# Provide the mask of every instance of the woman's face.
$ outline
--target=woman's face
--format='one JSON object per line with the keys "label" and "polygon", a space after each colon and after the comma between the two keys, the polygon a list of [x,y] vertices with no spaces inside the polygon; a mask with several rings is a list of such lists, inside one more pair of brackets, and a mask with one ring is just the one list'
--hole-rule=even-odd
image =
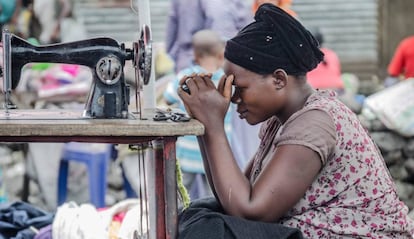
{"label": "woman's face", "polygon": [[273,75],[260,75],[245,69],[226,60],[224,66],[224,70],[227,76],[233,74],[235,78],[234,83],[234,91],[231,102],[237,105],[237,111],[241,119],[245,119],[249,124],[254,125],[264,121],[278,113],[283,107],[285,99],[284,90],[277,90],[276,81]]}

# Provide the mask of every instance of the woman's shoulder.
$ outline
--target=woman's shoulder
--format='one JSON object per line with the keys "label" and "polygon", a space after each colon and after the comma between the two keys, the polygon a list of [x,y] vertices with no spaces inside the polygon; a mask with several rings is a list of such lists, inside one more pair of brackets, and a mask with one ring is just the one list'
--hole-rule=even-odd
{"label": "woman's shoulder", "polygon": [[332,116],[329,112],[333,110],[336,106],[336,96],[335,92],[327,90],[322,91],[318,90],[316,92],[309,96],[303,107],[288,118],[284,125],[296,124],[297,121],[304,122],[308,121],[309,124],[314,120],[318,121],[323,120],[327,123],[333,122],[332,120]]}
{"label": "woman's shoulder", "polygon": [[318,109],[327,112],[330,116],[336,118],[339,114],[351,116],[356,114],[338,98],[338,94],[333,90],[318,90],[310,96],[306,102],[302,110],[303,111],[314,109]]}

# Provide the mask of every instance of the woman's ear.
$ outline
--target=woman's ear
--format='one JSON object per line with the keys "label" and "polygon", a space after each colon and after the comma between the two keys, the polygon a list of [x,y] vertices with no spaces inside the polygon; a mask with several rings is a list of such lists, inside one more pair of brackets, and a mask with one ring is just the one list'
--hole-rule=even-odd
{"label": "woman's ear", "polygon": [[276,69],[273,73],[272,75],[274,80],[275,86],[276,84],[276,89],[280,89],[284,88],[287,84],[288,76],[286,72],[282,69]]}

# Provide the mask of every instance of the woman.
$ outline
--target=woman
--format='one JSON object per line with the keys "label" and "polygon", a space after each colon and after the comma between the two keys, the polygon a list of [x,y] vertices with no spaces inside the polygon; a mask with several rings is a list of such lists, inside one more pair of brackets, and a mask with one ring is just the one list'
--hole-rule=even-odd
{"label": "woman", "polygon": [[[182,79],[181,84],[187,83],[190,93],[178,88],[178,93],[184,102],[189,113],[205,125],[205,133],[199,140],[200,147],[203,148],[205,168],[218,205],[194,203],[180,215],[180,237],[184,238],[217,223],[209,223],[218,216],[224,232],[229,232],[235,238],[301,238],[291,231],[283,236],[274,236],[278,232],[293,229],[299,230],[305,238],[412,238],[414,231],[414,223],[407,215],[408,209],[399,199],[392,179],[378,149],[358,120],[357,116],[336,98],[334,92],[314,90],[306,81],[306,73],[314,69],[323,57],[316,40],[300,23],[287,13],[271,4],[263,4],[257,11],[254,22],[246,26],[233,38],[227,42],[225,53],[225,72],[227,77],[222,79],[216,89],[207,75],[190,76]],[[244,174],[239,170],[224,133],[223,119],[230,102],[237,104],[237,113],[251,125],[263,122],[260,147]],[[252,237],[248,233],[259,233],[262,227],[269,228],[269,234]],[[232,84],[235,89],[231,96]]]}

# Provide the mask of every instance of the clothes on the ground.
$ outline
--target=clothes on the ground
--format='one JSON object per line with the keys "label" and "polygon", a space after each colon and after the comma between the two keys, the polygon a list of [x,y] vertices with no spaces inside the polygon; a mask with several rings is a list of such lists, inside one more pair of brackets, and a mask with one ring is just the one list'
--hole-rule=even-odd
{"label": "clothes on the ground", "polygon": [[339,90],[344,88],[344,84],[341,77],[341,68],[340,61],[337,55],[333,50],[326,48],[321,48],[321,50],[324,54],[324,58],[322,62],[320,62],[316,68],[311,71],[307,73],[307,80],[311,86],[317,89],[332,89]]}
{"label": "clothes on the ground", "polygon": [[170,10],[167,26],[166,39],[166,45],[167,53],[171,56],[175,63],[175,71],[178,72],[186,67],[190,66],[193,58],[192,45],[191,40],[194,33],[200,30],[206,29],[210,29],[216,32],[222,37],[227,39],[233,37],[241,28],[249,23],[252,19],[252,15],[248,6],[245,1],[237,0],[172,0]]}
{"label": "clothes on the ground", "polygon": [[238,217],[226,215],[221,207],[214,198],[204,198],[192,202],[189,207],[179,214],[179,218],[178,239],[191,239],[195,238],[200,239],[252,239],[266,239],[270,238],[285,239],[303,239],[301,232],[298,229],[285,226],[275,223],[268,223],[248,220]]}
{"label": "clothes on the ground", "polygon": [[40,229],[38,233],[35,235],[34,239],[53,239],[52,232],[52,224],[51,224],[49,225],[48,225]]}
{"label": "clothes on the ground", "polygon": [[273,117],[264,123],[260,133],[263,142],[272,142],[261,147],[256,155],[252,170],[251,182],[254,183],[258,174],[272,158],[275,148],[281,145],[290,144],[302,145],[311,149],[318,153],[321,159],[322,167],[319,174],[300,201],[280,220],[283,225],[299,228],[306,238],[412,238],[414,231],[414,223],[408,216],[408,207],[399,200],[393,180],[379,150],[353,112],[338,100],[334,91],[317,91],[310,96],[302,109],[294,114],[283,124]]}
{"label": "clothes on the ground", "polygon": [[35,231],[40,229],[48,225],[52,224],[54,218],[54,214],[46,212],[27,203],[23,202],[15,202],[11,203],[5,203],[0,205],[0,239],[31,239],[35,236],[36,232]]}
{"label": "clothes on the ground", "polygon": [[412,36],[404,39],[398,46],[390,63],[388,67],[388,74],[391,76],[397,77],[403,74],[405,79],[412,77],[414,77],[414,36]]}

